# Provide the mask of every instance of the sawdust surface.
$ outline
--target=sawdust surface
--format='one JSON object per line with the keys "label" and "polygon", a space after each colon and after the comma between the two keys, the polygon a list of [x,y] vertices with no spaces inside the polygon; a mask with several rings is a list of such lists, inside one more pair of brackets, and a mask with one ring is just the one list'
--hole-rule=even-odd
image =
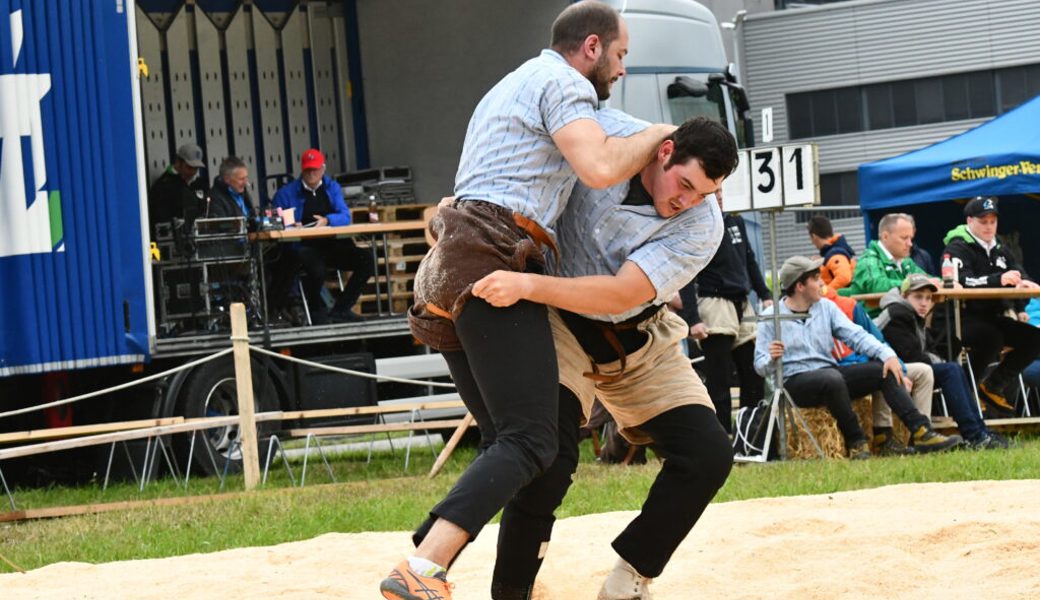
{"label": "sawdust surface", "polygon": [[[985,598],[1020,599],[1040,597],[1040,480],[898,485],[868,490],[824,495],[760,499],[711,505],[651,589],[656,600],[699,598],[751,599],[914,598],[970,599]],[[411,549],[407,532],[372,532],[356,534],[327,534],[306,541],[168,558],[95,564],[57,563],[23,574],[0,574],[0,597],[7,599],[194,599],[198,598],[375,599],[379,580]],[[559,521],[539,581],[535,600],[592,600],[616,557],[608,543],[636,513],[595,514]],[[489,526],[461,557],[451,572],[455,600],[487,599],[498,527]]]}

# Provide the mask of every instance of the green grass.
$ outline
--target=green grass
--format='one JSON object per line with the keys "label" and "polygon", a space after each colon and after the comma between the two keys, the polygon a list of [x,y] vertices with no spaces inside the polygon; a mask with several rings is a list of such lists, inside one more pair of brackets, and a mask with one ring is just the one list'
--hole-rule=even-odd
{"label": "green grass", "polygon": [[[410,472],[403,477],[402,457],[380,456],[366,467],[363,456],[336,457],[333,466],[340,483],[330,484],[323,470],[311,463],[306,488],[288,488],[284,471],[274,471],[276,479],[259,492],[185,505],[141,508],[125,511],[0,525],[0,553],[27,570],[60,561],[95,562],[160,557],[306,539],[327,532],[407,530],[415,526],[430,507],[444,495],[475,453],[466,447],[455,453],[442,475],[432,481],[424,477],[433,460],[428,450],[413,451]],[[773,496],[829,493],[900,483],[994,479],[1040,479],[1040,438],[1023,438],[1008,451],[960,452],[927,456],[859,461],[800,461],[736,466],[716,501],[721,502]],[[558,513],[562,517],[639,508],[660,466],[654,459],[644,466],[623,467],[599,465],[592,460],[590,444],[584,443],[581,464],[570,493]],[[186,495],[183,490],[166,481],[150,484],[142,495],[134,485],[114,486],[102,494],[97,486],[16,491],[16,498],[22,508]],[[217,492],[215,480],[193,479],[188,495],[202,495]],[[242,478],[230,479],[226,491],[242,490]],[[0,571],[11,570],[0,562]]]}

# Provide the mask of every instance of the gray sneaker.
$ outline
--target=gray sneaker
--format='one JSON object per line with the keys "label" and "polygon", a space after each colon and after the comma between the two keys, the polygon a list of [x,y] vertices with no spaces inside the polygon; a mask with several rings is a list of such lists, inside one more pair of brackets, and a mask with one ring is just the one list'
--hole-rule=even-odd
{"label": "gray sneaker", "polygon": [[968,442],[968,446],[972,449],[978,450],[997,449],[1008,449],[1009,443],[1007,439],[992,431],[986,431],[981,436],[974,440]]}
{"label": "gray sneaker", "polygon": [[642,576],[628,563],[624,560],[619,558],[617,563],[599,591],[597,600],[653,600],[649,588],[652,578]]}

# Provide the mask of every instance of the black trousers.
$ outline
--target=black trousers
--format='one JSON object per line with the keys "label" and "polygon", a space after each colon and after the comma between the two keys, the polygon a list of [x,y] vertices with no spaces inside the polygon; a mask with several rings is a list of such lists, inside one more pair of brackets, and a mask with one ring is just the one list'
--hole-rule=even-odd
{"label": "black trousers", "polygon": [[1003,316],[986,316],[964,311],[962,325],[963,343],[969,349],[972,366],[977,379],[982,378],[989,364],[997,360],[1002,349],[1006,346],[1013,348],[1001,362],[1011,376],[1017,375],[1036,359],[1040,353],[1040,328]]}
{"label": "black trousers", "polygon": [[[710,408],[689,404],[672,409],[640,425],[640,429],[654,438],[653,449],[665,462],[650,490],[640,513],[611,544],[616,552],[646,577],[656,577],[660,574],[678,546],[688,534],[725,481],[732,467],[732,449],[729,438]],[[541,562],[540,555],[544,544],[549,541],[556,508],[562,503],[578,461],[578,427],[581,417],[580,403],[570,390],[560,385],[560,451],[555,461],[542,476],[533,481],[516,495],[503,512],[491,595],[494,600],[528,600]]]}
{"label": "black trousers", "polygon": [[325,282],[328,268],[351,271],[351,275],[335,304],[335,311],[349,311],[357,301],[364,285],[375,273],[376,266],[371,251],[357,247],[350,238],[330,238],[302,242],[298,245],[285,244],[281,249],[282,253],[276,264],[269,293],[268,304],[273,309],[285,307],[293,283],[299,270],[303,270],[303,287],[305,295],[313,313],[317,309],[321,309],[316,313],[323,316],[325,312],[320,302],[320,292]]}
{"label": "black trousers", "polygon": [[856,398],[880,391],[893,412],[912,432],[922,425],[929,425],[930,419],[917,411],[908,392],[891,374],[882,378],[883,366],[881,362],[872,360],[863,363],[826,368],[797,374],[786,379],[783,385],[796,405],[800,407],[812,407],[825,406],[835,419],[848,448],[865,439],[865,434],[851,406],[851,398]]}
{"label": "black trousers", "polygon": [[558,371],[554,346],[545,305],[523,301],[506,308],[494,308],[481,299],[473,298],[467,302],[455,324],[464,351],[443,353],[462,399],[481,427],[486,446],[459,479],[446,497],[431,510],[429,517],[412,538],[418,546],[436,519],[443,518],[467,531],[471,539],[526,486],[550,467],[558,455]]}
{"label": "black trousers", "polygon": [[753,365],[755,341],[752,340],[733,348],[734,335],[710,335],[699,343],[705,358],[702,364],[701,372],[705,374],[706,387],[715,407],[716,415],[727,432],[732,432],[732,407],[730,395],[730,373],[736,368],[740,390],[740,407],[753,407],[762,399],[764,392],[763,378],[754,371]]}

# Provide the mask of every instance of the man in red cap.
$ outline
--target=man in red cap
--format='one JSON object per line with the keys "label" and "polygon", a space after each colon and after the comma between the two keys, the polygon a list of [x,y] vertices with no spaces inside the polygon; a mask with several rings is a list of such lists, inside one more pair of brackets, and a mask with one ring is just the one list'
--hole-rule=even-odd
{"label": "man in red cap", "polygon": [[[350,309],[357,302],[364,284],[375,272],[375,264],[370,252],[358,248],[350,238],[324,238],[283,245],[283,255],[273,277],[268,300],[272,313],[286,307],[289,291],[298,268],[302,267],[304,274],[303,287],[310,311],[312,323],[349,322],[362,319]],[[325,158],[318,149],[309,149],[303,153],[301,162],[302,176],[279,189],[272,202],[277,208],[294,210],[295,226],[342,226],[351,224],[351,214],[345,202],[339,184],[325,173]],[[331,311],[327,312],[319,297],[329,267],[352,272],[350,277]]]}

